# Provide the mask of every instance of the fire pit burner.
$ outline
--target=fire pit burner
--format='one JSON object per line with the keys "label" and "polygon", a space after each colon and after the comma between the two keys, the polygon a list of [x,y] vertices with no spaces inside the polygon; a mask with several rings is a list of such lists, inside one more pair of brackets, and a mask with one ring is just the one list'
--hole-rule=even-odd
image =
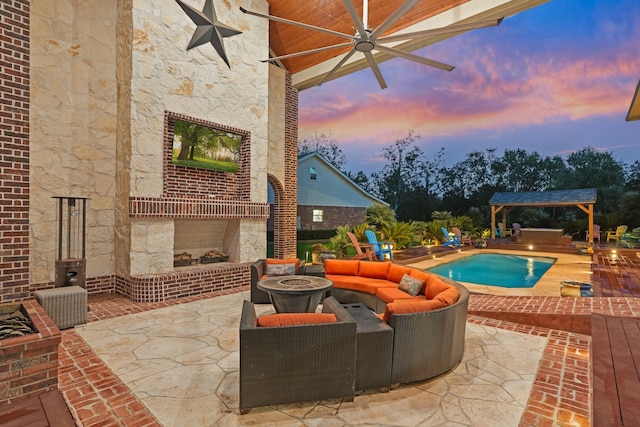
{"label": "fire pit burner", "polygon": [[32,323],[28,316],[22,311],[22,306],[8,306],[0,309],[0,340],[7,338],[18,337],[36,333],[37,332],[34,328]]}

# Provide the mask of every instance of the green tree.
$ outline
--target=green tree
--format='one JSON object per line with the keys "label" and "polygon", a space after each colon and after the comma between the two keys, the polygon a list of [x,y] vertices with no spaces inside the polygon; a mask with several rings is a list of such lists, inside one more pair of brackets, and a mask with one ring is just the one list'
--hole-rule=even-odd
{"label": "green tree", "polygon": [[343,173],[346,163],[346,157],[331,133],[328,134],[321,133],[312,138],[306,139],[306,138],[298,142],[298,156],[300,156],[315,152],[319,153],[323,158],[329,162]]}
{"label": "green tree", "polygon": [[394,144],[383,149],[382,157],[387,161],[381,172],[372,173],[372,178],[375,193],[388,203],[395,212],[401,204],[406,201],[411,191],[420,187],[424,184],[426,166],[423,157],[423,153],[421,149],[414,145],[417,137],[411,130],[405,138],[396,140]]}
{"label": "green tree", "polygon": [[596,210],[606,213],[614,211],[619,209],[624,189],[625,177],[623,164],[615,160],[610,152],[601,152],[592,147],[587,147],[569,155],[566,161],[567,167],[565,173],[559,175],[559,189],[590,188],[597,188],[597,197]]}

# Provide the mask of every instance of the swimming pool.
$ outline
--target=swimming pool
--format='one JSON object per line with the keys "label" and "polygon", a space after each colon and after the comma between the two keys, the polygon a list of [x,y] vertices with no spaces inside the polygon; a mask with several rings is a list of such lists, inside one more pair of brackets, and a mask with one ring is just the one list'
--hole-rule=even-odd
{"label": "swimming pool", "polygon": [[532,288],[546,271],[556,262],[557,258],[533,256],[498,254],[476,254],[464,258],[427,269],[427,271],[438,274],[456,281],[510,288]]}

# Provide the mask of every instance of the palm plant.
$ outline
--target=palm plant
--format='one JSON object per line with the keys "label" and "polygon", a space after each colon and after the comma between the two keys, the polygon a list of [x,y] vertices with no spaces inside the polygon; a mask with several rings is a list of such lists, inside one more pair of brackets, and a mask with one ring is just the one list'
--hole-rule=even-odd
{"label": "palm plant", "polygon": [[446,224],[441,220],[435,220],[426,223],[425,232],[425,238],[437,245],[445,241],[444,236],[442,232],[442,228]]}
{"label": "palm plant", "polygon": [[382,227],[381,232],[383,239],[394,243],[396,249],[406,248],[413,241],[414,235],[414,229],[411,223],[396,221],[391,224]]}
{"label": "palm plant", "polygon": [[372,226],[376,229],[380,229],[384,226],[388,226],[395,221],[395,214],[393,210],[388,206],[379,204],[374,205],[369,207],[366,212],[366,222]]}
{"label": "palm plant", "polygon": [[354,226],[352,230],[356,238],[359,242],[366,242],[367,240],[366,236],[365,235],[365,230],[369,229],[373,231],[373,229],[370,225],[365,222]]}
{"label": "palm plant", "polygon": [[350,232],[351,228],[350,226],[339,226],[336,230],[336,235],[329,239],[337,258],[345,258],[347,255],[347,249],[351,244],[346,232]]}

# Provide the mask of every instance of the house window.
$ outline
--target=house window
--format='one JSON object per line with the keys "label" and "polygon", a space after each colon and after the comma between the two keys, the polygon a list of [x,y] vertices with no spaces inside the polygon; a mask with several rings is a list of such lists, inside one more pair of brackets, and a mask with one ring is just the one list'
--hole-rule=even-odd
{"label": "house window", "polygon": [[309,170],[309,179],[312,180],[316,180],[317,178],[317,172],[315,167],[310,167]]}
{"label": "house window", "polygon": [[323,210],[320,210],[314,209],[312,214],[312,218],[313,222],[323,222]]}

